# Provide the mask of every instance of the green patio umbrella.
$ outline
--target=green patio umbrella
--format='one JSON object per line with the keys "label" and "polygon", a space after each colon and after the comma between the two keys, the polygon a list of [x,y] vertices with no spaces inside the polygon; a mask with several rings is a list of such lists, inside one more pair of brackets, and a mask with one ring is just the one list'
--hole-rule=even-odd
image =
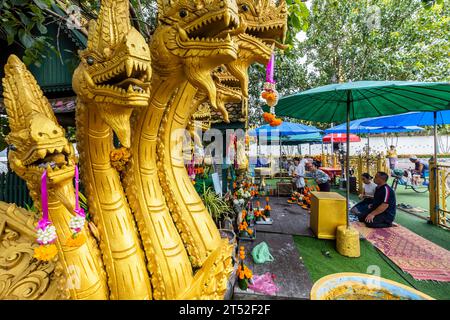
{"label": "green patio umbrella", "polygon": [[[362,118],[399,114],[414,111],[437,111],[450,109],[450,83],[440,82],[383,81],[359,81],[322,86],[299,93],[281,98],[275,109],[277,116],[286,116],[311,121],[331,123],[332,122],[347,122],[347,137],[350,137],[350,121]],[[346,175],[347,225],[349,225],[349,216],[348,212],[349,196],[349,162],[350,144],[347,140]]]}

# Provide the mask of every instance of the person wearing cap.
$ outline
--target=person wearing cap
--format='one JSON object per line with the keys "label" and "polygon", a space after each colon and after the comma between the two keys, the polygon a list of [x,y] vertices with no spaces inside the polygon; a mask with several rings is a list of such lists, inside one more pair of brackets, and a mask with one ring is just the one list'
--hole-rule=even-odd
{"label": "person wearing cap", "polygon": [[387,157],[389,161],[389,166],[391,170],[392,170],[396,169],[398,162],[398,157],[396,149],[394,145],[392,145],[391,144],[390,149],[387,150]]}
{"label": "person wearing cap", "polygon": [[369,209],[369,205],[372,204],[377,185],[372,181],[373,177],[368,173],[364,173],[360,176],[362,177],[363,187],[362,193],[359,196],[359,197],[361,201],[354,206],[351,210],[353,214],[357,215],[368,212]]}
{"label": "person wearing cap", "polygon": [[415,164],[415,167],[412,173],[414,174],[412,175],[418,175],[422,178],[425,178],[426,174],[427,175],[429,168],[427,161],[420,159],[419,160],[416,156],[412,155],[409,159],[411,162]]}

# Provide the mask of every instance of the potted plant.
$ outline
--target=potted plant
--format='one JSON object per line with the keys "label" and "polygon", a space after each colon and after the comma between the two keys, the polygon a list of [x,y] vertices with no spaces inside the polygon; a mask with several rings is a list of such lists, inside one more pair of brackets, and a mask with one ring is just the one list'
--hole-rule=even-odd
{"label": "potted plant", "polygon": [[255,233],[253,229],[248,227],[250,226],[248,224],[246,221],[243,221],[239,226],[239,238],[245,240],[251,240],[255,239]]}
{"label": "potted plant", "polygon": [[264,209],[264,216],[268,218],[270,218],[271,212],[271,206],[269,204],[269,199],[270,201],[269,197],[267,197],[265,198],[266,202],[266,205]]}
{"label": "potted plant", "polygon": [[245,248],[241,245],[239,252],[239,259],[240,259],[237,271],[238,283],[239,288],[242,290],[247,290],[248,288],[249,281],[251,281],[252,277],[253,277],[252,272],[244,263],[245,257]]}
{"label": "potted plant", "polygon": [[221,219],[228,214],[232,212],[232,210],[225,199],[216,194],[212,188],[205,188],[203,193],[201,196],[202,200],[206,207],[208,211],[217,224],[218,224]]}

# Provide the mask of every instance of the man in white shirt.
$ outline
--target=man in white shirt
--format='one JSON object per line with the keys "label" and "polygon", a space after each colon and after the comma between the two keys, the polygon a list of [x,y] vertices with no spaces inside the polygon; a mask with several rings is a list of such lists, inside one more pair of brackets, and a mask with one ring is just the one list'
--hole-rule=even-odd
{"label": "man in white shirt", "polygon": [[304,178],[305,174],[305,166],[306,160],[304,159],[300,160],[297,156],[294,160],[295,170],[293,176],[294,176],[294,180],[293,181],[297,190],[297,191],[302,193],[305,186],[305,182]]}
{"label": "man in white shirt", "polygon": [[372,204],[374,195],[376,190],[377,186],[373,181],[373,177],[371,177],[369,173],[363,173],[362,175],[363,187],[362,193],[358,196],[362,201],[355,205],[351,210],[352,213],[358,215],[358,214],[368,212],[369,208],[369,205]]}

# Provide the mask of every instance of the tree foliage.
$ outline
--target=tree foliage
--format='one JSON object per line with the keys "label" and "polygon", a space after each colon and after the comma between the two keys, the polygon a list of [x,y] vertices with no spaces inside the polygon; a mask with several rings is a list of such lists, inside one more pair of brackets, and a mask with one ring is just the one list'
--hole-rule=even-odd
{"label": "tree foliage", "polygon": [[45,10],[48,10],[54,1],[52,0],[12,0],[10,1],[0,1],[0,37],[4,38],[10,46],[15,43],[21,46],[24,50],[23,61],[27,64],[36,63],[39,67],[39,61],[45,58],[47,50],[53,47],[50,41],[46,36],[47,32],[47,28],[45,24]]}
{"label": "tree foliage", "polygon": [[441,3],[429,8],[420,5],[420,0],[364,0],[356,1],[320,0],[313,3],[307,40],[298,46],[299,54],[307,57],[306,62],[310,70],[309,74],[314,85],[322,85],[331,82],[341,82],[363,80],[404,80],[435,81],[449,79],[448,71],[450,67],[448,33],[450,20],[448,7]]}
{"label": "tree foliage", "polygon": [[[297,92],[314,87],[336,82],[367,80],[406,80],[429,81],[450,81],[450,44],[448,37],[450,27],[449,0],[436,1],[404,0],[316,0],[312,2],[307,24],[309,27],[304,41],[296,43],[288,56],[277,60],[277,66],[275,74],[279,91],[283,93]],[[252,121],[260,121],[261,108],[263,104],[258,97],[262,87],[263,71],[259,68],[252,68],[252,76],[251,91]]]}

